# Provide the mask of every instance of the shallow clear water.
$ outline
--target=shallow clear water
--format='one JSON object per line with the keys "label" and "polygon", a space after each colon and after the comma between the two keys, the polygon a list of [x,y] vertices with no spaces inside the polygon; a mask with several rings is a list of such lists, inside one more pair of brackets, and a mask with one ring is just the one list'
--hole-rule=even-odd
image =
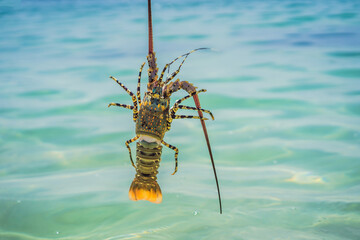
{"label": "shallow clear water", "polygon": [[[219,216],[216,189],[204,138],[199,120],[176,120],[165,137],[166,141],[180,148],[178,174],[171,176],[174,166],[173,151],[164,148],[158,181],[164,196],[162,204],[157,205],[146,202],[130,202],[127,193],[134,174],[124,142],[134,136],[134,125],[130,110],[106,107],[109,102],[131,103],[130,97],[107,76],[114,75],[134,92],[140,65],[147,59],[146,1],[35,1],[0,1],[0,239],[269,239],[360,239],[360,7],[357,1],[185,1],[177,3],[153,0],[154,36],[159,67],[193,48],[210,47],[214,50],[194,53],[185,62],[179,77],[209,91],[199,96],[203,108],[212,110],[216,120],[207,122],[222,192],[224,214]],[[178,92],[171,100],[184,96],[185,92]],[[142,88],[145,88],[146,74],[144,70]]]}

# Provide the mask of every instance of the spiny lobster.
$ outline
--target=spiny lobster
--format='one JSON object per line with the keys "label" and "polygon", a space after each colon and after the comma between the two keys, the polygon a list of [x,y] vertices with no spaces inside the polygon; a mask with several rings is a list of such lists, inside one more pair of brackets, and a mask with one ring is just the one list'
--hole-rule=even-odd
{"label": "spiny lobster", "polygon": [[[214,162],[205,124],[204,120],[209,120],[203,117],[203,112],[209,114],[214,121],[214,118],[211,112],[200,107],[200,103],[198,98],[198,94],[206,91],[205,89],[197,90],[190,82],[178,80],[172,81],[179,72],[181,67],[189,55],[193,52],[208,48],[199,48],[191,51],[175,59],[171,62],[166,64],[159,77],[155,54],[153,50],[153,41],[151,7],[151,0],[148,0],[148,16],[149,52],[147,57],[148,65],[148,78],[147,91],[144,96],[143,100],[141,100],[140,90],[141,74],[145,63],[142,64],[139,72],[136,96],[126,87],[114,77],[110,76],[110,78],[117,82],[131,97],[133,102],[133,106],[119,103],[111,103],[107,106],[117,106],[133,110],[133,119],[136,124],[136,136],[125,143],[129,151],[130,158],[132,165],[136,170],[136,174],[129,191],[129,198],[134,201],[141,200],[146,200],[155,203],[162,203],[162,193],[157,181],[158,168],[161,160],[162,144],[175,151],[175,170],[172,174],[174,175],[177,171],[178,165],[178,157],[179,149],[167,143],[163,140],[165,133],[170,130],[173,119],[181,119],[185,118],[200,119],[206,140],[211,160],[217,186],[220,210],[222,214],[221,197]],[[174,105],[170,108],[170,98],[172,94],[181,89],[185,90],[188,95],[176,101]],[[167,68],[169,72],[170,65],[184,56],[184,58],[178,69],[166,78],[163,77]],[[199,116],[176,115],[178,109],[198,110]],[[138,140],[136,147],[136,166],[134,163],[129,144]],[[179,103],[193,96],[196,107],[192,107],[181,105]]]}

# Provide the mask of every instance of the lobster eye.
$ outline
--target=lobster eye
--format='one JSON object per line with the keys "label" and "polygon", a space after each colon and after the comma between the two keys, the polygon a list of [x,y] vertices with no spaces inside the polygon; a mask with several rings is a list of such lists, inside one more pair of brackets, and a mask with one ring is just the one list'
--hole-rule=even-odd
{"label": "lobster eye", "polygon": [[159,87],[156,87],[152,89],[152,93],[154,94],[158,94],[161,95],[162,91],[163,90]]}

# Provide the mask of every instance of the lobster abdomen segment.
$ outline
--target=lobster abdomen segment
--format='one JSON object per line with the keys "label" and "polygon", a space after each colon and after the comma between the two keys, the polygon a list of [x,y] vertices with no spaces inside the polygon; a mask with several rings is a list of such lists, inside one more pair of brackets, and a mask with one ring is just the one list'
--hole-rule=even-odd
{"label": "lobster abdomen segment", "polygon": [[157,177],[159,165],[161,160],[162,146],[155,143],[148,144],[145,140],[140,142],[137,142],[136,159],[136,174],[134,179],[130,187],[129,192],[129,196],[130,200],[136,201],[141,200],[146,200],[155,203],[162,203],[162,195],[160,187],[157,182]]}

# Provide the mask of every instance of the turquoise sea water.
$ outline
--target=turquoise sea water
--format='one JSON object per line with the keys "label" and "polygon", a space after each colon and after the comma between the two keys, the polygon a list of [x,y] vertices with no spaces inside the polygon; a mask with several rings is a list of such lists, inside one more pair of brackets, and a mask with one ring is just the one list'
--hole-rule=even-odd
{"label": "turquoise sea water", "polygon": [[[0,3],[0,240],[23,239],[228,239],[329,240],[360,239],[360,3],[356,1],[159,1],[153,0],[154,43],[160,68],[176,57],[194,48],[209,47],[214,50],[194,53],[187,59],[178,77],[208,91],[199,96],[202,107],[213,112],[216,121],[207,121],[223,197],[223,215],[218,214],[217,193],[204,137],[199,120],[174,120],[171,131],[166,134],[165,141],[179,147],[179,172],[173,177],[174,152],[164,148],[158,180],[163,192],[163,203],[158,205],[147,202],[133,202],[128,199],[128,190],[135,173],[131,165],[124,142],[134,136],[134,125],[130,110],[106,107],[109,102],[131,103],[130,97],[107,76],[113,75],[135,92],[139,66],[147,59],[147,28],[146,1],[9,1]],[[177,92],[171,101],[185,96],[185,92]],[[146,69],[143,75],[143,90],[146,83]]]}

